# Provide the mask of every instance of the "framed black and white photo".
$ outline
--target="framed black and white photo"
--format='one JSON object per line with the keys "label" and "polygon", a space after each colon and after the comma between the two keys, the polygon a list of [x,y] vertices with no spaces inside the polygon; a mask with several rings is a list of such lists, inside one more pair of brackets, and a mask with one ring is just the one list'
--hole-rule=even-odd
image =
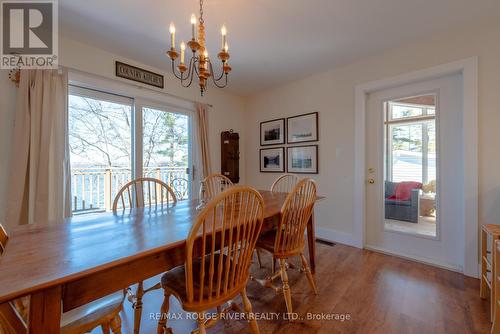
{"label": "framed black and white photo", "polygon": [[318,145],[310,145],[306,146],[296,146],[287,148],[287,173],[308,174],[318,174]]}
{"label": "framed black and white photo", "polygon": [[318,112],[311,113],[295,116],[287,118],[287,143],[291,144],[292,143],[309,142],[318,141]]}
{"label": "framed black and white photo", "polygon": [[272,120],[260,123],[260,142],[261,146],[271,145],[284,144],[285,142],[285,118],[280,119]]}
{"label": "framed black and white photo", "polygon": [[278,172],[283,173],[285,170],[285,148],[281,147],[276,148],[260,149],[260,172]]}

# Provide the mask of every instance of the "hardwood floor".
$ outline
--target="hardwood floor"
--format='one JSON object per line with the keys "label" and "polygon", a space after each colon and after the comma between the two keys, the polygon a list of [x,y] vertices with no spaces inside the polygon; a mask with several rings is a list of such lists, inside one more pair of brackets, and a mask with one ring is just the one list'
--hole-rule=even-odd
{"label": "hardwood floor", "polygon": [[[479,299],[479,281],[453,272],[394,257],[341,245],[330,246],[317,243],[317,271],[316,278],[319,294],[315,295],[311,292],[305,275],[291,269],[289,274],[294,310],[301,316],[305,316],[309,313],[324,314],[342,314],[350,316],[350,320],[299,320],[291,322],[283,319],[258,321],[261,333],[325,333],[489,333],[490,329],[488,302]],[[272,290],[263,288],[254,282],[249,282],[248,293],[254,312],[287,312],[282,294],[276,295]],[[141,333],[156,333],[156,320],[152,319],[159,310],[163,295],[161,290],[146,295],[144,299],[144,309],[141,328]],[[244,320],[229,320],[218,324],[207,333],[249,333],[249,328]],[[195,327],[195,321],[187,319],[184,312],[181,320],[168,320],[175,333],[187,333]],[[123,333],[131,333],[133,326],[133,314],[130,303],[125,301],[123,319]],[[263,261],[266,268],[258,269],[256,262],[253,267],[253,273],[262,277],[270,270],[270,257],[263,253]],[[171,314],[182,311],[176,300],[171,298]],[[154,284],[156,280],[150,280],[146,285]],[[99,333],[98,329],[92,333]]]}

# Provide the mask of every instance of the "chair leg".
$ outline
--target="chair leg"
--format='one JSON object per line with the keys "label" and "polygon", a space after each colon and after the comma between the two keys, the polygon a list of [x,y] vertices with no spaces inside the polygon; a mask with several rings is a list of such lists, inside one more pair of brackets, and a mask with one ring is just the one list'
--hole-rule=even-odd
{"label": "chair leg", "polygon": [[262,263],[261,259],[260,250],[257,248],[255,249],[256,253],[259,266],[259,268],[262,268]]}
{"label": "chair leg", "polygon": [[143,282],[139,282],[138,285],[136,293],[136,298],[133,308],[134,306],[134,334],[139,334],[140,332],[140,328],[142,313],[142,307],[143,305],[142,300],[144,293]]}
{"label": "chair leg", "polygon": [[[500,334],[500,307],[497,306],[499,305],[495,305],[494,315],[492,319],[491,320],[493,324],[492,325],[491,330],[491,334]],[[492,303],[496,304],[497,302],[497,300],[492,300],[491,303],[494,304]]]}
{"label": "chair leg", "polygon": [[285,259],[279,259],[280,266],[281,276],[283,287],[283,292],[288,313],[292,313],[293,311],[292,307],[291,294],[290,287],[289,285]]}
{"label": "chair leg", "polygon": [[271,267],[272,275],[270,276],[274,275],[274,274],[276,271],[276,259],[274,257],[273,255]]}
{"label": "chair leg", "polygon": [[198,313],[198,332],[200,334],[206,334],[205,323],[204,314],[202,313]]}
{"label": "chair leg", "polygon": [[246,293],[246,288],[243,288],[241,295],[243,301],[244,309],[249,319],[250,328],[251,334],[258,334],[260,333],[257,322],[254,315],[252,313],[252,306],[250,301]]}
{"label": "chair leg", "polygon": [[169,303],[170,295],[166,293],[164,295],[164,300],[162,304],[160,314],[160,318],[158,322],[157,330],[157,334],[161,334],[172,333],[171,329],[166,327],[167,325],[167,316],[169,309]]}
{"label": "chair leg", "polygon": [[301,253],[300,256],[302,261],[303,269],[306,275],[310,285],[314,293],[314,294],[318,294],[316,285],[314,279],[314,278],[311,272],[305,256]]}
{"label": "chair leg", "polygon": [[101,329],[102,327],[103,334],[109,334],[110,332],[110,327],[109,323],[104,323],[102,324],[101,325]]}
{"label": "chair leg", "polygon": [[121,327],[122,323],[121,322],[121,318],[119,314],[118,314],[111,320],[110,325],[110,327],[113,334],[121,334]]}

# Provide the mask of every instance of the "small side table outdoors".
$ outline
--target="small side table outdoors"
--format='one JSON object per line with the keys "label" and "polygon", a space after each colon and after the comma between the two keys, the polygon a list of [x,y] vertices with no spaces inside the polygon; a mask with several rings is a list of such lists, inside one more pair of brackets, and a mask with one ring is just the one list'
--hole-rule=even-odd
{"label": "small side table outdoors", "polygon": [[[480,297],[483,299],[487,299],[489,294],[490,298],[490,309],[491,319],[492,321],[495,308],[494,294],[495,284],[492,284],[492,279],[494,270],[495,256],[495,252],[492,250],[495,244],[495,240],[500,239],[500,225],[488,224],[482,224],[481,241],[481,274]],[[491,242],[488,248],[488,239],[491,238]]]}
{"label": "small side table outdoors", "polygon": [[420,209],[420,213],[419,211],[420,216],[431,216],[435,213],[436,207],[436,202],[435,195],[433,194],[424,194],[419,197],[420,202],[419,205]]}

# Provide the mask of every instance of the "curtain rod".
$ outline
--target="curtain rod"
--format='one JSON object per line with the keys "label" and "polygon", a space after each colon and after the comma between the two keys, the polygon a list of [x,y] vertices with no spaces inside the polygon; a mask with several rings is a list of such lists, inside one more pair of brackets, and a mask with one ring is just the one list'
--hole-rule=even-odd
{"label": "curtain rod", "polygon": [[94,76],[103,79],[123,84],[127,84],[131,86],[133,86],[139,89],[143,89],[162,94],[175,98],[189,102],[205,104],[211,108],[213,108],[213,106],[214,105],[203,102],[195,100],[192,100],[188,98],[182,97],[166,92],[157,90],[147,87],[142,86],[137,84],[131,83],[114,78],[111,78],[101,75],[88,72],[78,69],[66,66],[61,66],[66,68],[71,71],[82,73],[82,74]]}

